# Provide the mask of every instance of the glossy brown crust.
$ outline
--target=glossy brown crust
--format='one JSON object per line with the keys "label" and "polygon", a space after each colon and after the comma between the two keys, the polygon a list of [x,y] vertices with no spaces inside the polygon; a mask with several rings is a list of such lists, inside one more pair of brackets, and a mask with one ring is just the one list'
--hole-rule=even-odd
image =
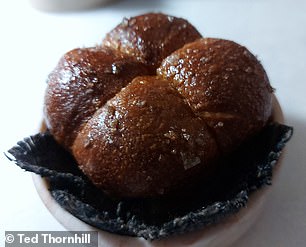
{"label": "glossy brown crust", "polygon": [[73,152],[82,169],[97,186],[112,194],[128,196],[138,196],[163,194],[187,181],[186,179],[194,175],[199,170],[190,168],[200,165],[204,166],[210,163],[217,154],[216,144],[205,123],[201,118],[197,117],[176,90],[171,87],[168,82],[152,77],[137,77],[126,87],[99,110],[89,121],[74,142]]}
{"label": "glossy brown crust", "polygon": [[75,49],[67,53],[62,57],[54,71],[49,75],[45,98],[45,108],[44,106],[45,119],[47,126],[55,137],[57,141],[69,149],[81,127],[95,112],[99,108],[104,105],[107,100],[111,98],[134,78],[139,75],[145,75],[149,73],[144,65],[129,57],[116,51],[106,48],[97,47],[89,48]]}
{"label": "glossy brown crust", "polygon": [[189,23],[184,20],[160,14],[148,14],[126,20],[107,35],[102,47],[78,49],[69,52],[62,58],[57,67],[50,75],[45,100],[45,118],[47,126],[60,144],[72,152],[82,170],[97,187],[111,195],[127,197],[147,197],[165,194],[178,189],[194,180],[210,175],[216,160],[225,153],[230,152],[248,138],[257,133],[267,122],[271,114],[272,89],[265,72],[258,60],[245,48],[231,41],[216,39],[199,39],[199,34]]}
{"label": "glossy brown crust", "polygon": [[196,115],[202,118],[211,128],[214,133],[221,150],[224,152],[230,151],[248,137],[260,130],[266,123],[271,114],[272,100],[272,89],[265,71],[254,55],[251,54],[246,48],[231,41],[219,39],[205,38],[188,44],[176,51],[165,59],[156,73],[163,79],[171,81],[171,85],[184,97]]}
{"label": "glossy brown crust", "polygon": [[163,59],[177,49],[181,48],[183,45],[193,41],[201,37],[200,33],[186,20],[167,15],[155,13],[151,13],[142,15],[126,19],[114,29],[106,35],[106,37],[103,41],[103,45],[121,51],[122,53],[129,54],[144,63],[149,65],[154,73],[156,69],[160,64]]}

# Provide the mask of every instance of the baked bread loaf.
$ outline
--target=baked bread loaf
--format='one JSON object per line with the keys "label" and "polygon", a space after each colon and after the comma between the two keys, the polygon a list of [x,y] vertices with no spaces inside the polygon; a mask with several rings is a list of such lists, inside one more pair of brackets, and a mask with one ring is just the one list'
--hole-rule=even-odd
{"label": "baked bread loaf", "polygon": [[203,179],[210,174],[217,159],[232,151],[263,128],[271,116],[272,98],[272,90],[267,76],[261,64],[246,48],[228,40],[206,38],[202,38],[196,29],[185,20],[161,14],[152,13],[125,20],[107,35],[101,46],[73,50],[64,55],[55,69],[49,76],[45,99],[44,113],[47,127],[59,143],[72,153],[82,171],[98,188],[112,195],[126,197],[147,197],[167,194],[197,179]]}

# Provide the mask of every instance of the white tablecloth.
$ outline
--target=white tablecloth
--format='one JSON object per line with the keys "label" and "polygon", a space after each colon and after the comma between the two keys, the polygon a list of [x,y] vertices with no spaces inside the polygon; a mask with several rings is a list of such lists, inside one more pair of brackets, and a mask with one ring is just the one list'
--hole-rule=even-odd
{"label": "white tablecloth", "polygon": [[23,137],[36,133],[42,116],[42,104],[46,78],[63,53],[73,48],[98,44],[106,33],[121,21],[122,17],[135,15],[149,11],[159,11],[186,18],[205,36],[230,39],[244,45],[256,54],[265,67],[284,112],[287,124],[294,126],[295,132],[293,138],[287,147],[280,178],[273,183],[273,190],[265,206],[264,211],[254,226],[234,246],[239,247],[297,247],[306,246],[306,132],[306,2],[302,0],[298,1],[256,0],[213,1],[207,0],[163,0],[148,1],[134,0],[118,1],[105,7],[89,11],[65,13],[46,13],[33,9],[28,1],[0,1],[0,108],[1,112],[0,143],[0,234],[1,238],[0,246],[4,246],[3,236],[5,230],[64,230],[43,205],[36,192],[30,174],[23,171],[5,158],[3,153]]}

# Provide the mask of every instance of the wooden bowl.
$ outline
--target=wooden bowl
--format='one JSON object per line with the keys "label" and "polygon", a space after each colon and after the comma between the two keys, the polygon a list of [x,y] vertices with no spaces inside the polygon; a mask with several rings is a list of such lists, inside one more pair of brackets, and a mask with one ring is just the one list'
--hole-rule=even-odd
{"label": "wooden bowl", "polygon": [[[48,181],[37,175],[33,175],[34,184],[40,197],[52,215],[69,231],[98,231],[98,239],[99,247],[117,247],[121,246],[128,247],[157,247],[172,246],[181,247],[185,246],[192,247],[224,247],[229,246],[232,244],[248,230],[258,217],[263,207],[266,198],[270,191],[272,186],[265,186],[250,195],[249,200],[246,207],[239,210],[239,212],[228,217],[219,223],[215,225],[203,228],[203,229],[177,236],[173,236],[160,240],[148,241],[142,238],[132,237],[109,233],[91,226],[85,223],[69,213],[56,202],[51,195],[48,189]],[[279,123],[283,123],[284,119],[282,110],[275,96],[273,99],[273,120]],[[277,164],[274,169],[273,174],[273,181],[277,178],[281,164],[282,158],[280,157]]]}

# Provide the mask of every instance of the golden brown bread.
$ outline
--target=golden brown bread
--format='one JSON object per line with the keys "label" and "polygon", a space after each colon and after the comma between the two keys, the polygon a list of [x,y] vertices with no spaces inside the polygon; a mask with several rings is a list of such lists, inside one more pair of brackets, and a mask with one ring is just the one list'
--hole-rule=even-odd
{"label": "golden brown bread", "polygon": [[272,101],[271,94],[273,91],[266,74],[263,68],[254,55],[251,54],[246,48],[231,41],[219,39],[205,38],[188,44],[182,48],[176,51],[165,59],[157,72],[160,77],[169,81],[172,86],[177,89],[197,116],[202,118],[215,134],[216,140],[222,152],[227,152],[246,138],[256,132],[264,126],[271,114]]}
{"label": "golden brown bread", "polygon": [[45,119],[47,126],[55,137],[57,141],[69,149],[81,127],[95,111],[105,104],[107,100],[111,98],[134,78],[139,75],[145,75],[149,72],[143,64],[130,57],[116,51],[100,47],[84,48],[75,49],[67,53],[62,57],[57,66],[48,78],[48,87],[45,96]]}
{"label": "golden brown bread", "polygon": [[195,172],[192,167],[201,164],[208,164],[217,153],[216,143],[203,120],[197,117],[179,94],[168,82],[153,76],[149,77],[137,77],[127,86],[95,113],[85,126],[76,139],[73,146],[73,152],[80,165],[81,169],[85,171],[93,171],[86,174],[96,185],[108,191],[127,196],[138,196],[162,194],[185,180]]}
{"label": "golden brown bread", "polygon": [[101,47],[77,49],[66,54],[60,61],[57,67],[50,75],[45,100],[45,117],[47,126],[58,142],[73,154],[82,170],[96,186],[108,193],[119,196],[131,197],[154,196],[168,193],[193,180],[209,175],[216,159],[234,149],[261,129],[267,122],[271,113],[272,90],[265,72],[258,60],[245,48],[231,41],[199,38],[198,32],[185,20],[160,14],[148,14],[126,20],[107,35]]}
{"label": "golden brown bread", "polygon": [[199,38],[202,38],[200,34],[190,23],[183,19],[161,14],[149,13],[148,14],[142,15],[128,19],[124,19],[117,27],[107,34],[103,41],[102,45],[109,47],[134,57],[138,60],[149,66],[151,73],[156,74],[156,69],[160,64],[163,59],[177,49],[181,48],[182,46]]}

